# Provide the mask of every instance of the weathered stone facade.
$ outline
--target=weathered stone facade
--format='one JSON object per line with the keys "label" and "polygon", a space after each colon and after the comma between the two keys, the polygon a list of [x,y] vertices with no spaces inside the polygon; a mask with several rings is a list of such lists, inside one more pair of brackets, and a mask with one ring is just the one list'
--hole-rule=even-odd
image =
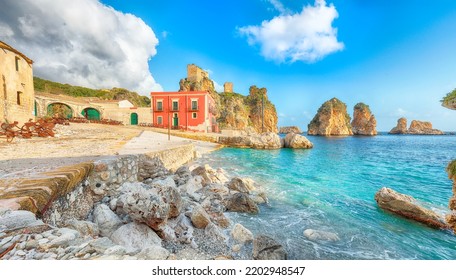
{"label": "weathered stone facade", "polygon": [[204,78],[208,78],[209,76],[207,72],[203,70],[199,67],[194,64],[188,64],[187,67],[187,80],[190,82],[199,82],[203,80]]}
{"label": "weathered stone facade", "polygon": [[232,93],[233,91],[233,83],[231,82],[225,82],[224,85],[224,92]]}
{"label": "weathered stone facade", "polygon": [[34,119],[34,98],[33,75],[32,67],[33,61],[29,58],[17,50],[3,42],[0,41],[0,82],[1,86],[0,93],[0,123],[6,121],[10,122],[17,121],[21,124],[26,122],[30,119]]}

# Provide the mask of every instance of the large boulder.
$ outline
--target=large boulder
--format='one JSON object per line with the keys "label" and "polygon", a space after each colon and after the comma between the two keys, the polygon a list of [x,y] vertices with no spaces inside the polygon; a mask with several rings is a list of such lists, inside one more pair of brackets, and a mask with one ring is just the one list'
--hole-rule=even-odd
{"label": "large boulder", "polygon": [[426,135],[442,135],[445,133],[437,129],[433,129],[432,123],[414,120],[411,122],[408,132],[409,134]]}
{"label": "large boulder", "polygon": [[113,242],[124,247],[129,251],[133,251],[138,250],[152,246],[161,246],[161,240],[159,236],[151,229],[145,225],[134,222],[124,225],[119,228],[112,234],[111,239]]}
{"label": "large boulder", "polygon": [[368,136],[377,135],[377,132],[376,128],[377,122],[368,105],[361,103],[357,103],[354,108],[353,120],[351,124],[353,133],[355,135],[366,135]]}
{"label": "large boulder", "polygon": [[444,219],[433,211],[425,208],[419,205],[417,201],[412,197],[407,195],[401,194],[389,188],[383,187],[375,195],[375,199],[379,207],[385,210],[406,218],[414,220],[434,228],[440,228],[445,229],[449,226],[445,223]]}
{"label": "large boulder", "polygon": [[123,224],[119,217],[105,204],[100,204],[95,207],[93,214],[93,222],[98,226],[99,230],[101,236],[110,237],[112,233],[116,230]]}
{"label": "large boulder", "polygon": [[254,214],[258,214],[259,213],[259,209],[257,205],[247,194],[243,193],[235,193],[227,199],[226,204],[226,208],[228,211],[237,212],[242,212]]}
{"label": "large boulder", "polygon": [[399,118],[397,122],[397,126],[390,130],[389,134],[407,134],[407,119],[405,118]]}
{"label": "large boulder", "polygon": [[191,219],[192,223],[196,228],[200,228],[201,229],[206,227],[211,221],[210,222],[210,217],[204,209],[203,207],[199,206],[195,206],[192,211],[191,215]]}
{"label": "large boulder", "polygon": [[258,134],[254,134],[249,137],[250,139],[251,145],[250,143],[251,148],[258,149],[279,149],[282,147],[280,138],[278,134],[273,132],[264,132],[266,133]]}
{"label": "large boulder", "polygon": [[336,98],[332,98],[332,99],[325,102],[319,109],[317,113],[309,124],[308,127],[308,135],[336,136],[342,136],[353,135],[351,128],[350,121],[351,119],[347,112],[347,105]]}
{"label": "large boulder", "polygon": [[272,238],[268,236],[264,235],[258,235],[253,241],[253,259],[258,260],[287,260],[287,253],[281,244],[280,244]]}
{"label": "large boulder", "polygon": [[163,163],[158,157],[150,159],[151,158],[144,158],[139,161],[138,179],[139,181],[143,181],[147,179],[153,179],[158,177],[162,177],[166,176],[170,174],[169,169],[165,168]]}
{"label": "large boulder", "polygon": [[29,227],[40,226],[45,224],[42,221],[37,219],[34,213],[28,211],[22,210],[10,211],[12,210],[5,210],[0,216],[0,231],[12,231]]}
{"label": "large boulder", "polygon": [[254,191],[256,190],[255,183],[252,179],[246,178],[233,177],[227,184],[227,187],[232,190],[240,192],[249,194]]}
{"label": "large boulder", "polygon": [[199,166],[192,170],[191,175],[196,176],[201,176],[202,178],[202,182],[203,186],[207,186],[213,183],[218,183],[222,184],[228,181],[228,180],[224,173],[222,169],[215,170],[211,168],[208,164],[203,165],[205,166]]}
{"label": "large boulder", "polygon": [[290,133],[285,136],[284,141],[284,146],[285,148],[302,149],[309,149],[313,147],[313,144],[304,136],[298,134],[292,133]]}
{"label": "large boulder", "polygon": [[236,224],[231,231],[231,235],[233,238],[235,240],[240,243],[244,243],[249,242],[253,240],[253,236],[252,232],[240,224]]}
{"label": "large boulder", "polygon": [[302,132],[300,128],[296,126],[289,126],[285,127],[280,127],[279,130],[279,134],[285,134],[292,133],[301,134]]}

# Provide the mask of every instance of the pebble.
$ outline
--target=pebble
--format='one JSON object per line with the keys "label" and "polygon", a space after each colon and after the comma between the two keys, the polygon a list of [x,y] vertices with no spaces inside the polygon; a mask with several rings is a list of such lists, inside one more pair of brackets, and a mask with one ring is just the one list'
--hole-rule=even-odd
{"label": "pebble", "polygon": [[41,245],[45,244],[49,242],[49,239],[48,238],[45,238],[38,240],[38,244]]}
{"label": "pebble", "polygon": [[17,252],[16,250],[16,255],[21,256],[21,257],[26,255],[26,253],[22,250],[18,250]]}
{"label": "pebble", "polygon": [[16,248],[19,250],[21,250],[25,249],[26,245],[26,244],[25,240],[24,242],[22,242],[18,244],[17,244]]}
{"label": "pebble", "polygon": [[29,250],[33,248],[36,248],[38,245],[39,244],[37,240],[30,239],[32,240],[27,241],[25,245],[25,249]]}
{"label": "pebble", "polygon": [[43,235],[39,234],[38,234],[34,236],[34,239],[37,240],[43,239]]}

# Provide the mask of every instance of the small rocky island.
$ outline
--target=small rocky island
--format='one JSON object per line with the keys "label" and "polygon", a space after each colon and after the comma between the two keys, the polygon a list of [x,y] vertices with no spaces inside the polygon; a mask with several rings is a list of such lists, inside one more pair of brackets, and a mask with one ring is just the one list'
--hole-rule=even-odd
{"label": "small rocky island", "polygon": [[332,99],[325,102],[319,109],[317,113],[312,120],[308,126],[308,135],[333,136],[344,136],[353,135],[350,123],[351,119],[347,112],[347,107],[345,103],[336,98],[332,98]]}
{"label": "small rocky island", "polygon": [[363,103],[359,103],[354,106],[353,122],[351,123],[352,129],[354,135],[363,135],[370,136],[377,135],[377,131],[376,128],[377,122],[368,105]]}
{"label": "small rocky island", "polygon": [[392,129],[389,133],[390,134],[401,134],[424,135],[445,135],[443,134],[445,133],[440,130],[436,129],[433,128],[432,123],[424,121],[421,121],[413,120],[410,125],[409,129],[407,129],[407,119],[405,118],[400,118],[397,123],[397,126]]}

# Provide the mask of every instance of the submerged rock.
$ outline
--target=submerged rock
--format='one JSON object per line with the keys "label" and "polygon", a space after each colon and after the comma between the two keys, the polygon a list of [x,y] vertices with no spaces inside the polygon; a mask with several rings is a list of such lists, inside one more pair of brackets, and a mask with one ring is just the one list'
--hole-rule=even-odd
{"label": "submerged rock", "polygon": [[258,235],[253,241],[253,259],[258,260],[287,260],[287,253],[281,244],[280,244],[272,238],[268,236],[264,235]]}
{"label": "submerged rock", "polygon": [[345,103],[336,98],[332,98],[332,99],[325,102],[319,109],[317,113],[309,124],[308,127],[308,135],[336,136],[342,136],[353,135],[350,123],[351,119],[347,112],[347,107]]}
{"label": "submerged rock", "polygon": [[416,200],[410,196],[398,193],[391,189],[384,187],[375,194],[375,199],[379,207],[385,210],[406,218],[414,220],[434,228],[440,228],[445,229],[449,227],[445,222],[443,218],[431,210],[430,210],[418,205]]}
{"label": "submerged rock", "polygon": [[304,136],[298,134],[292,133],[288,133],[284,139],[284,146],[285,148],[302,149],[308,149],[313,148],[313,144]]}
{"label": "submerged rock", "polygon": [[335,233],[317,230],[311,229],[306,229],[303,233],[306,238],[312,241],[338,241],[340,240],[337,234]]}
{"label": "submerged rock", "polygon": [[351,124],[353,133],[355,135],[366,135],[368,136],[377,135],[377,132],[376,128],[377,122],[368,105],[361,103],[357,103],[354,108],[353,120]]}

